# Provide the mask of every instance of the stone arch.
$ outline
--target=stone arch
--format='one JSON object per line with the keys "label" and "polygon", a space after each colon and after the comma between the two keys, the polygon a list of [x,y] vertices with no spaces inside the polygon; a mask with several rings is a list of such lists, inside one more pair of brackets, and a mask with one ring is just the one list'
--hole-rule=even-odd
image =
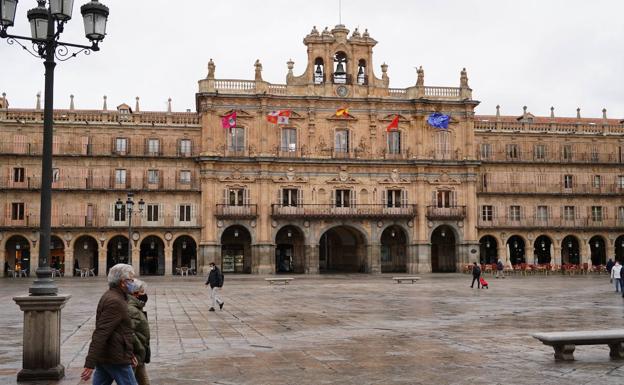
{"label": "stone arch", "polygon": [[220,235],[221,251],[222,271],[226,273],[251,273],[252,265],[252,253],[251,246],[253,242],[253,236],[247,226],[237,223],[224,228]]}
{"label": "stone arch", "polygon": [[498,239],[492,235],[488,234],[481,237],[479,241],[480,247],[480,264],[492,264],[497,262],[500,257],[500,249]]}
{"label": "stone arch", "polygon": [[455,223],[439,223],[434,226],[429,228],[431,229],[430,230],[428,234],[428,239],[432,239],[431,238],[434,232],[438,227],[442,226],[446,226],[452,229],[453,230],[453,234],[456,238],[458,244],[460,244],[464,242],[462,228],[458,227]]}
{"label": "stone arch", "polygon": [[535,240],[533,244],[533,252],[535,261],[533,262],[540,265],[545,264],[551,264],[553,257],[554,245],[554,241],[549,235],[545,234],[540,234]]}
{"label": "stone arch", "polygon": [[620,263],[624,262],[624,234],[617,237],[614,242],[615,258],[615,260],[619,261]]}
{"label": "stone arch", "polygon": [[330,223],[318,229],[318,232],[316,232],[316,238],[320,238],[324,233],[333,228],[341,226],[346,226],[354,228],[361,232],[364,236],[365,244],[369,244],[372,238],[370,235],[370,231],[364,227],[360,224],[356,223]]}
{"label": "stone arch", "polygon": [[5,255],[5,260],[8,265],[9,275],[12,272],[17,275],[26,274],[28,277],[31,273],[31,241],[25,236],[17,233],[9,236],[4,243]]}
{"label": "stone arch", "polygon": [[[387,222],[389,223],[384,223],[384,224],[379,230],[372,238],[379,243],[381,243],[381,236],[385,230],[393,226],[396,226],[401,228],[405,233],[407,238],[406,239],[407,244],[413,243],[412,239],[413,239],[412,233],[413,229],[407,226],[403,223],[397,222]],[[378,237],[376,236],[378,233]]]}
{"label": "stone arch", "polygon": [[129,244],[127,236],[118,234],[108,239],[106,246],[107,250],[106,275],[111,267],[118,263],[122,263],[129,264],[131,261],[131,257],[129,254]]}
{"label": "stone arch", "polygon": [[572,264],[573,265],[578,265],[581,263],[580,248],[581,242],[579,238],[575,235],[569,234],[562,239],[561,244],[561,261],[562,265]]}
{"label": "stone arch", "polygon": [[517,265],[527,263],[526,248],[529,243],[527,239],[523,236],[519,234],[513,234],[507,239],[506,244],[509,256],[509,263],[512,265]]}
{"label": "stone arch", "polygon": [[304,231],[298,226],[290,224],[286,224],[277,230],[274,237],[275,243],[275,272],[280,273],[305,273],[305,253],[306,235]]}
{"label": "stone arch", "polygon": [[73,267],[69,266],[65,267],[65,250],[66,244],[64,240],[61,235],[52,234],[50,240],[50,250],[49,267],[54,269],[59,270],[63,273],[67,271]]}
{"label": "stone arch", "polygon": [[431,248],[431,264],[432,272],[455,272],[457,268],[458,256],[458,250],[459,238],[457,230],[453,226],[446,224],[441,224],[433,229],[430,234]]}
{"label": "stone arch", "polygon": [[172,262],[171,271],[175,273],[182,273],[184,268],[187,272],[196,273],[198,268],[197,259],[198,244],[194,237],[188,234],[180,234],[172,241]]}
{"label": "stone arch", "polygon": [[589,242],[590,254],[590,258],[592,265],[597,266],[602,265],[602,266],[606,265],[607,259],[607,253],[606,249],[607,243],[607,239],[601,235],[595,235],[590,238]]}
{"label": "stone arch", "polygon": [[319,272],[337,272],[344,273],[367,272],[371,269],[367,256],[367,240],[366,233],[352,224],[334,224],[323,231],[319,239]]}
{"label": "stone arch", "polygon": [[255,230],[255,228],[247,224],[239,222],[235,222],[230,224],[222,226],[218,231],[217,234],[218,239],[222,239],[223,235],[226,231],[229,228],[233,226],[239,226],[245,228],[246,231],[250,234],[251,238],[251,244],[254,244],[256,239]]}
{"label": "stone arch", "polygon": [[380,235],[380,249],[381,271],[383,273],[403,273],[407,272],[407,248],[409,236],[407,231],[401,226],[397,224],[386,226]]}
{"label": "stone arch", "polygon": [[84,234],[74,238],[70,246],[73,251],[73,266],[66,266],[65,274],[75,275],[79,269],[89,269],[86,271],[91,271],[93,268],[93,272],[96,276],[99,274],[98,267],[98,256],[99,244],[93,235]]}

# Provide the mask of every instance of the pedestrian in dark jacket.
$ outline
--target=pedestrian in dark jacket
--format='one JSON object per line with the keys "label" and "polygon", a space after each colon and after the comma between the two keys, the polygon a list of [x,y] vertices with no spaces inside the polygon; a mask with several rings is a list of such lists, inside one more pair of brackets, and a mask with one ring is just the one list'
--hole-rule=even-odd
{"label": "pedestrian in dark jacket", "polygon": [[611,271],[614,265],[615,265],[614,261],[610,258],[606,264],[606,269],[608,273],[611,273]]}
{"label": "pedestrian in dark jacket", "polygon": [[145,364],[150,362],[151,355],[150,342],[150,332],[147,313],[143,310],[148,298],[145,292],[146,285],[143,281],[135,280],[134,291],[128,298],[128,307],[129,313],[132,323],[132,328],[134,332],[133,345],[134,354],[137,360],[137,365],[134,370],[136,380],[139,385],[151,385],[148,377]]}
{"label": "pedestrian in dark jacket", "polygon": [[480,281],[479,279],[481,275],[481,269],[479,265],[475,262],[473,262],[472,273],[473,279],[471,284],[471,288],[473,288],[475,281],[477,282],[477,288],[480,288]]}
{"label": "pedestrian in dark jacket", "polygon": [[502,261],[503,260],[498,259],[496,266],[497,272],[496,278],[498,279],[500,277],[505,278],[504,273],[504,265]]}
{"label": "pedestrian in dark jacket", "polygon": [[214,262],[209,263],[210,271],[208,278],[205,284],[210,286],[211,292],[211,296],[212,304],[209,311],[214,311],[217,303],[222,311],[224,302],[218,294],[219,290],[223,285],[224,276],[221,272]]}
{"label": "pedestrian in dark jacket", "polygon": [[110,385],[114,381],[119,385],[137,385],[132,367],[138,364],[133,353],[133,336],[132,323],[129,315],[127,299],[127,293],[134,291],[134,272],[132,266],[124,264],[117,264],[110,269],[108,276],[109,290],[102,295],[97,307],[95,327],[81,377],[82,381],[88,381],[93,374],[93,384],[102,385]]}

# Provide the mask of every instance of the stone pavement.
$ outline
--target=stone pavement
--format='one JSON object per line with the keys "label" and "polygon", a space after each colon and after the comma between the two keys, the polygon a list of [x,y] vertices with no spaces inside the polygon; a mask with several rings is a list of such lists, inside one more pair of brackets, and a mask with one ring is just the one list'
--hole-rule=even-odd
{"label": "stone pavement", "polygon": [[[607,346],[582,346],[577,348],[575,363],[554,363],[552,349],[529,337],[535,331],[624,328],[624,298],[615,294],[606,276],[561,276],[511,277],[504,280],[490,278],[490,290],[469,289],[470,276],[458,274],[425,274],[417,284],[394,284],[389,275],[375,276],[362,275],[299,277],[288,286],[270,286],[259,276],[226,276],[223,311],[209,312],[209,296],[200,277],[148,277],[148,313],[151,325],[153,358],[148,370],[154,385],[203,384],[314,384],[427,384],[624,384],[624,361],[610,361]],[[103,278],[64,278],[59,280],[60,292],[73,296],[63,312],[62,341],[62,362],[66,367],[66,378],[57,384],[77,385],[94,324],[94,310],[106,284]],[[0,384],[13,384],[21,363],[22,314],[11,298],[27,292],[30,281],[23,279],[1,279],[0,284]]]}

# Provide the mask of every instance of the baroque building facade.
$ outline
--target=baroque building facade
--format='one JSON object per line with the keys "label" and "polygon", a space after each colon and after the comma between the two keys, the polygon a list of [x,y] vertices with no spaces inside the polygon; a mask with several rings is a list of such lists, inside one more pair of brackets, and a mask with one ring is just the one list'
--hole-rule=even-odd
{"label": "baroque building facade", "polygon": [[[343,272],[452,272],[473,261],[490,263],[499,258],[508,263],[604,264],[609,257],[624,258],[624,121],[606,118],[569,118],[535,117],[526,110],[517,116],[477,116],[466,70],[460,72],[459,87],[425,86],[424,70],[419,67],[415,86],[403,89],[389,88],[388,65],[381,64],[381,79],[372,71],[374,39],[366,32],[338,27],[312,31],[303,39],[309,55],[301,75],[296,75],[290,60],[285,85],[263,81],[261,62],[255,61],[255,80],[217,79],[215,63],[210,59],[207,76],[199,81],[194,112],[151,112],[141,111],[138,97],[134,109],[125,103],[110,111],[105,100],[101,110],[75,110],[72,97],[69,110],[55,110],[51,264],[66,274],[102,274],[116,262],[130,262],[140,274],[169,275],[188,271],[201,273],[213,260],[227,272],[261,274]],[[28,273],[38,262],[38,226],[42,113],[39,99],[34,109],[11,108],[5,95],[0,100],[0,198],[0,258],[6,274]],[[426,119],[433,112],[451,116],[448,129],[433,128]],[[290,110],[288,124],[269,124],[267,113]],[[140,212],[137,204],[130,219],[124,203],[128,192],[145,204]],[[221,120],[236,111],[236,126],[224,130]],[[385,129],[398,116],[398,130]]]}

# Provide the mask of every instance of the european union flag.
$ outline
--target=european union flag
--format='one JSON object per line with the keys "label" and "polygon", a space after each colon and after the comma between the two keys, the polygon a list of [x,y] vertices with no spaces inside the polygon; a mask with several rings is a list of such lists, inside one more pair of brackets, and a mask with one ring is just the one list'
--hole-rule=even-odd
{"label": "european union flag", "polygon": [[448,129],[449,122],[450,120],[450,116],[448,115],[443,114],[439,113],[431,113],[428,118],[427,121],[430,126],[435,127],[441,129]]}

